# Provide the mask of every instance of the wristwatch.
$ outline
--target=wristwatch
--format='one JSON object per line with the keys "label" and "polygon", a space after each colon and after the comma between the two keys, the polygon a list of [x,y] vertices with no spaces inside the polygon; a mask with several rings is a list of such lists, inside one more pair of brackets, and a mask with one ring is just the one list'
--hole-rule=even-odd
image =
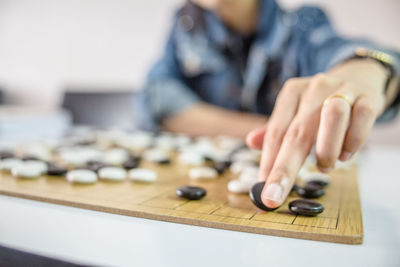
{"label": "wristwatch", "polygon": [[355,54],[352,58],[361,58],[370,59],[374,60],[378,62],[386,69],[387,73],[387,79],[385,83],[384,91],[385,95],[387,91],[390,83],[393,78],[394,78],[395,74],[395,70],[393,64],[394,60],[392,56],[386,53],[376,50],[369,49],[361,47],[356,49]]}

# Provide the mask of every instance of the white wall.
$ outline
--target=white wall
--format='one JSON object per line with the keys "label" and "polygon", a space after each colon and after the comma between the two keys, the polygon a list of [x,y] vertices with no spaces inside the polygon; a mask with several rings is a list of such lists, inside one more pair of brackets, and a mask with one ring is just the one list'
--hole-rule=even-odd
{"label": "white wall", "polygon": [[277,0],[285,7],[293,8],[305,4],[314,4],[323,7],[334,23],[339,32],[348,36],[358,36],[370,38],[378,41],[382,44],[400,49],[400,32],[399,28],[400,22],[400,0]]}
{"label": "white wall", "polygon": [[[80,84],[136,88],[140,86],[149,67],[159,53],[169,27],[172,11],[184,0],[14,0],[0,0],[0,84],[7,89],[7,98],[14,103],[36,104],[53,106],[58,103],[61,89],[67,84]],[[301,0],[281,0],[284,6],[292,7],[305,3],[315,3],[326,7],[340,31],[346,34],[368,36],[400,49],[400,36],[398,28],[400,24],[400,0]]]}
{"label": "white wall", "polygon": [[141,83],[150,64],[156,58],[170,24],[171,13],[180,0],[144,1],[112,0],[0,0],[0,82],[7,90],[7,98],[14,103],[22,103],[48,105],[55,105],[59,99],[60,91],[65,84],[82,84],[121,87],[136,87]]}

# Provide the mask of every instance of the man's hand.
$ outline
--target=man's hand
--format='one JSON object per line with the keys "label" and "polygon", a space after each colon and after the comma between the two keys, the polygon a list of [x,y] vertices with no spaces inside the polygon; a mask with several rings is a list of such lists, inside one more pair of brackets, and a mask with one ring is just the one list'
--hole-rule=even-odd
{"label": "man's hand", "polygon": [[[247,143],[250,147],[263,150],[260,166],[260,181],[266,181],[261,197],[264,204],[272,209],[283,204],[295,181],[297,174],[315,143],[318,168],[323,172],[328,172],[333,169],[337,159],[345,161],[351,158],[353,154],[357,152],[365,141],[376,119],[384,110],[386,105],[391,103],[394,95],[391,89],[384,95],[384,87],[386,79],[385,69],[378,63],[372,60],[351,60],[339,66],[327,73],[305,78],[294,78],[287,81],[278,96],[274,110],[266,126],[252,131],[247,135]],[[396,88],[392,83],[391,88]]]}

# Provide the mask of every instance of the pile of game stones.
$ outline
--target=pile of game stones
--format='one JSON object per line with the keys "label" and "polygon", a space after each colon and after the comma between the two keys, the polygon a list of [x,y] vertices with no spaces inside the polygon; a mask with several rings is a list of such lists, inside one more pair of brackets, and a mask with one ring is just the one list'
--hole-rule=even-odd
{"label": "pile of game stones", "polygon": [[[248,157],[243,141],[238,139],[222,136],[212,139],[204,137],[193,139],[187,136],[164,133],[157,134],[146,132],[128,132],[112,130],[114,131],[87,131],[83,133],[72,133],[59,140],[49,142],[43,141],[26,145],[10,150],[1,150],[0,170],[10,172],[16,177],[28,179],[37,178],[44,175],[65,177],[68,181],[76,183],[95,183],[98,179],[116,181],[122,181],[128,178],[135,181],[150,182],[157,180],[157,175],[154,170],[138,168],[141,160],[152,162],[162,165],[171,163],[172,155],[177,154],[177,164],[189,166],[188,176],[192,179],[213,179],[224,173],[229,166],[234,173],[248,165],[255,169],[256,161],[249,163]],[[231,166],[232,158],[234,162]]]}
{"label": "pile of game stones", "polygon": [[[190,179],[202,179],[206,180],[219,178],[227,169],[238,178],[232,179],[228,184],[228,190],[233,193],[248,193],[251,187],[257,182],[258,172],[258,168],[261,152],[259,151],[248,149],[242,139],[238,139],[226,136],[219,136],[213,140],[206,138],[202,138],[195,140],[190,145],[180,148],[178,152],[178,159],[181,164],[190,166],[188,175]],[[205,196],[206,192],[204,188],[186,185],[181,187],[176,190],[176,195],[192,200],[197,200]]]}
{"label": "pile of game stones", "polygon": [[54,161],[34,156],[19,156],[15,153],[10,151],[1,151],[0,170],[11,173],[15,177],[26,179],[33,179],[38,178],[44,175],[58,177],[65,177],[69,182],[87,184],[96,182],[99,179],[111,181],[123,181],[128,178],[134,181],[147,182],[155,181],[157,176],[155,172],[151,170],[138,168],[140,157],[131,154],[125,150],[116,148],[103,151],[98,151],[91,148],[86,148],[80,146],[65,148],[54,151],[54,157],[58,160]]}
{"label": "pile of game stones", "polygon": [[21,146],[14,149],[0,150],[0,170],[4,172],[9,172],[16,177],[26,179],[32,179],[40,177],[44,175],[62,177],[73,183],[82,183],[87,184],[96,182],[98,179],[112,181],[123,181],[128,178],[134,181],[145,182],[154,182],[157,178],[157,174],[153,170],[138,168],[141,158],[130,150],[116,146],[113,140],[109,139],[98,133],[91,132],[90,135],[87,134],[79,136],[68,136],[60,140],[49,142],[39,142]]}

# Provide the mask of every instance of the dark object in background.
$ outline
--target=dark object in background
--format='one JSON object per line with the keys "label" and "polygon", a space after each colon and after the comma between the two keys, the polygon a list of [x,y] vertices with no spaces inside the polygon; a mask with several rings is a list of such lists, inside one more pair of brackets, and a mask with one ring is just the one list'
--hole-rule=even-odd
{"label": "dark object in background", "polygon": [[3,91],[1,87],[0,90],[0,104],[3,104]]}
{"label": "dark object in background", "polygon": [[82,265],[71,263],[64,261],[51,258],[30,253],[17,250],[2,246],[0,246],[0,266],[8,266],[19,267],[30,266],[51,267],[55,266],[60,267],[67,267],[84,266],[88,265]]}
{"label": "dark object in background", "polygon": [[128,129],[132,128],[134,124],[133,109],[133,99],[134,95],[133,91],[126,90],[120,91],[113,90],[110,92],[96,92],[92,89],[88,90],[77,88],[68,88],[65,91],[62,103],[62,107],[71,113],[74,124],[92,126],[101,128],[114,127]]}

